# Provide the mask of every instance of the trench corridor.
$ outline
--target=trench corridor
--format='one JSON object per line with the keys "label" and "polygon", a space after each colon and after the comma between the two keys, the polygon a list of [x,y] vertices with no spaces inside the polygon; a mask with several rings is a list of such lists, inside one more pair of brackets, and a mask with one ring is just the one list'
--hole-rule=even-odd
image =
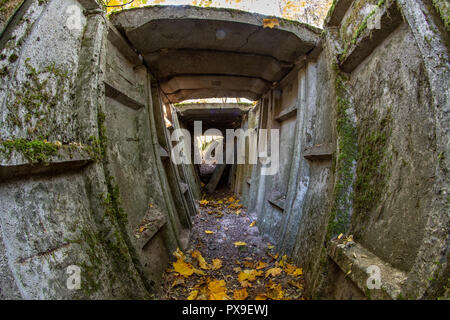
{"label": "trench corridor", "polygon": [[163,290],[159,299],[180,300],[222,300],[226,299],[237,300],[264,300],[268,299],[277,300],[295,300],[304,299],[303,292],[304,287],[303,272],[302,268],[298,268],[286,255],[282,256],[275,251],[273,244],[264,241],[260,234],[256,225],[256,215],[249,213],[236,196],[228,188],[222,188],[211,194],[204,194],[203,199],[198,202],[198,213],[193,219],[190,241],[186,252],[176,251],[163,277]]}
{"label": "trench corridor", "polygon": [[[238,10],[172,5],[152,5],[107,13],[99,0],[0,1],[8,4],[9,19],[0,19],[0,220],[0,299],[121,299],[210,300],[223,299],[294,300],[305,299],[432,299],[450,296],[448,253],[449,249],[449,116],[448,19],[442,19],[442,9],[448,9],[448,0],[334,0],[322,29],[305,23]],[[201,162],[211,156],[213,165]]]}

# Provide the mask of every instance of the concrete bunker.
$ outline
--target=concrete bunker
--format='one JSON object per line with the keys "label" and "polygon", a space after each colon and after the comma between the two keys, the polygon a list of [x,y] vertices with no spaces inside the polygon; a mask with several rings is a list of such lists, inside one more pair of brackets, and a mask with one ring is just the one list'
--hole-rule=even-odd
{"label": "concrete bunker", "polygon": [[[1,298],[49,299],[78,298],[150,298],[157,291],[171,252],[187,246],[191,221],[202,193],[197,170],[193,165],[173,163],[170,158],[174,143],[170,138],[172,130],[182,128],[192,131],[192,121],[203,120],[204,128],[280,129],[280,169],[272,176],[261,175],[262,165],[238,164],[231,167],[229,185],[251,211],[257,213],[259,230],[275,243],[279,251],[290,255],[304,267],[308,293],[311,298],[369,298],[374,299],[435,298],[448,293],[448,108],[448,26],[441,5],[427,5],[430,1],[334,1],[323,30],[303,24],[280,19],[277,28],[263,28],[263,16],[232,10],[178,6],[153,6],[119,12],[108,18],[96,0],[23,1],[1,34],[0,195],[0,276]],[[176,105],[186,99],[240,97],[257,101],[255,106]],[[66,290],[66,268],[72,264],[82,267],[82,290]],[[383,282],[381,289],[368,289],[366,268],[371,265],[379,266]],[[66,10],[70,5],[80,9],[81,28],[69,27]],[[336,237],[341,233],[354,238],[346,243]],[[373,5],[373,11],[364,10],[365,5]]]}

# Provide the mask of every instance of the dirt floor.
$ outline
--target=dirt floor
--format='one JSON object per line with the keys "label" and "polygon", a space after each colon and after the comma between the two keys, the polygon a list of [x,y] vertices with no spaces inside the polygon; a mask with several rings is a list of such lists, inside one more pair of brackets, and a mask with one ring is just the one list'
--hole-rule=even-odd
{"label": "dirt floor", "polygon": [[206,196],[198,204],[198,214],[193,220],[193,227],[190,240],[190,246],[186,252],[176,251],[173,256],[173,261],[164,275],[164,286],[162,295],[159,299],[180,300],[221,300],[225,299],[240,300],[264,300],[268,299],[281,300],[292,300],[303,299],[303,286],[302,269],[292,264],[287,256],[281,256],[275,252],[272,244],[265,242],[259,234],[255,216],[251,216],[236,197],[228,191],[222,190]]}

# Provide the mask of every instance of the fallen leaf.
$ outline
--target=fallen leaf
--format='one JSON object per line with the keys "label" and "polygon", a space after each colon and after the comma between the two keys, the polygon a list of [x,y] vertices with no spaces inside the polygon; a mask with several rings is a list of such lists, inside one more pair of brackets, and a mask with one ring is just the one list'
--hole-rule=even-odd
{"label": "fallen leaf", "polygon": [[244,267],[249,268],[253,268],[254,264],[254,262],[250,261],[244,261],[243,263]]}
{"label": "fallen leaf", "polygon": [[303,288],[302,284],[298,283],[300,282],[296,282],[292,280],[287,282],[289,283],[288,284],[292,285],[293,286],[300,290],[303,290]]}
{"label": "fallen leaf", "polygon": [[208,270],[208,265],[206,261],[198,250],[194,250],[191,254],[194,259],[195,257],[198,261],[199,265],[201,269]]}
{"label": "fallen leaf", "polygon": [[203,271],[195,268],[193,270],[195,274],[204,276],[205,275],[207,274]]}
{"label": "fallen leaf", "polygon": [[254,221],[248,226],[250,227],[254,227],[256,225],[256,221]]}
{"label": "fallen leaf", "polygon": [[281,268],[272,268],[268,270],[267,269],[265,277],[267,278],[269,276],[274,276],[274,277],[281,274],[282,270]]}
{"label": "fallen leaf", "polygon": [[267,263],[262,261],[258,261],[258,263],[256,265],[256,269],[262,269],[266,267],[267,267],[268,264]]}
{"label": "fallen leaf", "polygon": [[246,242],[238,241],[233,243],[235,244],[234,245],[237,247],[242,246],[246,246],[247,245]]}
{"label": "fallen leaf", "polygon": [[258,294],[255,298],[255,300],[267,300],[268,298],[269,297],[265,294]]}
{"label": "fallen leaf", "polygon": [[185,277],[187,277],[191,276],[194,272],[194,270],[191,265],[187,263],[183,260],[182,259],[178,259],[177,261],[173,263],[174,271]]}
{"label": "fallen leaf", "polygon": [[221,268],[222,266],[222,261],[219,259],[213,259],[212,262],[212,270],[217,270]]}
{"label": "fallen leaf", "polygon": [[275,26],[279,26],[279,22],[278,19],[274,18],[270,18],[266,19],[263,19],[263,27],[266,28],[274,28]]}
{"label": "fallen leaf", "polygon": [[296,268],[297,267],[291,264],[286,264],[285,269],[284,267],[284,272],[285,270],[286,274],[291,275],[295,272]]}
{"label": "fallen leaf", "polygon": [[270,298],[274,300],[282,300],[284,296],[284,293],[282,289],[281,285],[278,285],[278,287],[276,289],[270,290],[265,294]]}
{"label": "fallen leaf", "polygon": [[303,274],[303,272],[302,268],[296,268],[293,274],[293,276],[299,276]]}
{"label": "fallen leaf", "polygon": [[187,300],[195,300],[197,298],[198,294],[198,290],[192,290],[190,294],[187,298]]}
{"label": "fallen leaf", "polygon": [[228,297],[226,293],[227,291],[226,284],[224,280],[213,280],[208,283],[208,288],[209,292],[208,299],[211,300],[224,300],[228,299]]}
{"label": "fallen leaf", "polygon": [[287,255],[283,255],[280,261],[279,260],[279,265],[280,267],[284,267],[287,262],[288,258]]}
{"label": "fallen leaf", "polygon": [[244,289],[239,289],[234,291],[233,298],[235,300],[245,300],[248,296],[248,294],[246,288],[242,288]]}
{"label": "fallen leaf", "polygon": [[173,254],[177,259],[181,259],[184,260],[185,258],[185,256],[183,252],[178,248],[177,249]]}
{"label": "fallen leaf", "polygon": [[214,231],[206,230],[205,229],[205,233],[208,234],[214,234]]}
{"label": "fallen leaf", "polygon": [[252,281],[256,280],[256,277],[261,276],[262,276],[263,272],[264,271],[260,271],[247,269],[239,273],[238,278],[239,282],[241,282],[245,280]]}

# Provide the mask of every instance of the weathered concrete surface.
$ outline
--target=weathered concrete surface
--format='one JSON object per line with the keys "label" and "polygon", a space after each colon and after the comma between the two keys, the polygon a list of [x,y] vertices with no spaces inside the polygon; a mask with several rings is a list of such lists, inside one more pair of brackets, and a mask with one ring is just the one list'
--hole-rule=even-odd
{"label": "weathered concrete surface", "polygon": [[[246,97],[255,101],[266,91],[271,82],[279,81],[294,65],[298,57],[307,53],[313,49],[318,37],[317,29],[298,23],[281,20],[279,28],[263,28],[263,19],[267,17],[235,10],[219,9],[205,9],[188,6],[155,6],[113,14],[111,19],[117,28],[122,31],[143,57],[162,84],[162,88],[172,103],[192,98],[207,97]],[[260,68],[261,65],[269,65],[269,68]]]}
{"label": "weathered concrete surface", "polygon": [[181,121],[192,131],[194,127],[194,121],[201,121],[203,131],[213,128],[221,130],[222,129],[232,129],[240,126],[242,118],[251,107],[251,105],[234,103],[195,103],[193,104],[180,104],[176,106],[176,110]]}
{"label": "weathered concrete surface", "polygon": [[10,19],[13,19],[15,13],[20,7],[23,1],[21,0],[12,0],[8,1],[3,1],[0,5],[0,34],[4,29]]}
{"label": "weathered concrete surface", "polygon": [[[49,299],[143,299],[159,289],[159,281],[170,252],[187,241],[187,233],[181,229],[168,189],[163,166],[159,157],[154,120],[149,112],[152,108],[148,75],[144,67],[138,69],[139,59],[133,59],[133,49],[123,47],[127,44],[106,22],[102,11],[94,11],[99,5],[94,1],[83,1],[84,8],[76,1],[28,1],[18,20],[10,23],[2,37],[2,55],[7,57],[1,61],[0,114],[1,165],[0,204],[2,213],[0,217],[1,232],[0,255],[2,298]],[[71,265],[79,266],[81,271],[81,289],[71,291],[66,285],[68,276],[66,268]],[[74,8],[78,8],[81,15],[79,28],[71,28],[65,23]],[[145,226],[153,221],[151,228]]]}
{"label": "weathered concrete surface", "polygon": [[[328,254],[357,286],[363,292],[371,299],[397,299],[401,294],[403,285],[406,281],[406,275],[403,271],[398,270],[387,264],[375,255],[360,245],[352,241],[347,242],[337,240],[329,242]],[[375,266],[379,268],[380,281],[379,288],[368,288],[367,283],[368,279],[367,275],[367,271],[371,266]],[[373,283],[375,287],[378,284]]]}
{"label": "weathered concrete surface", "polygon": [[[169,139],[174,129],[188,128],[193,120],[203,119],[207,125],[263,129],[281,129],[280,168],[274,175],[262,176],[263,164],[234,166],[229,175],[234,190],[241,195],[265,237],[304,268],[308,294],[314,298],[436,298],[448,294],[448,235],[449,149],[448,56],[444,22],[438,14],[442,6],[428,7],[426,2],[359,0],[337,2],[320,41],[315,29],[282,21],[280,28],[263,29],[261,16],[228,10],[162,7],[126,11],[112,17],[117,30],[107,23],[96,1],[55,0],[44,3],[28,0],[1,35],[0,85],[0,233],[0,297],[37,299],[112,298],[149,298],[156,290],[170,254],[177,246],[185,248],[189,239],[190,218],[195,212],[194,198],[200,198],[199,180],[194,166],[187,164],[176,165],[169,160],[175,143]],[[177,107],[166,104],[184,98],[230,95],[251,96],[259,101],[251,110]],[[365,290],[369,264],[381,267],[384,290],[373,292]],[[66,285],[68,265],[81,266],[82,290],[69,290]],[[81,29],[66,26],[69,5],[88,10],[81,17]],[[374,5],[381,11],[380,29],[368,27]],[[352,246],[342,245],[334,238],[341,233],[355,237]],[[236,148],[249,150],[247,141]],[[224,63],[212,63],[219,57]]]}
{"label": "weathered concrete surface", "polygon": [[[447,288],[448,268],[448,208],[441,196],[448,193],[448,172],[444,169],[448,147],[448,89],[442,86],[448,82],[448,54],[441,30],[424,4],[416,4],[370,1],[339,2],[335,4],[340,17],[331,22],[322,43],[323,51],[304,66],[305,71],[300,70],[296,113],[291,107],[270,121],[273,107],[277,108],[277,95],[267,94],[258,106],[263,116],[258,128],[278,127],[289,115],[296,114],[299,131],[295,140],[292,160],[286,163],[291,166],[288,180],[280,179],[289,185],[284,205],[276,201],[280,194],[272,190],[276,178],[259,176],[260,166],[254,166],[250,192],[246,200],[250,209],[258,212],[260,229],[276,242],[280,250],[291,254],[305,267],[309,293],[314,297],[355,298],[426,298],[441,296]],[[393,267],[403,274],[401,284],[396,285],[395,290],[385,296],[368,294],[364,287],[364,266],[359,278],[345,277],[347,267],[339,262],[340,268],[329,258],[325,242],[341,233],[350,234],[383,265]],[[379,8],[380,28],[367,24],[371,16],[371,4]],[[341,62],[342,71],[353,71],[346,75],[336,67]],[[404,24],[399,12],[408,20]],[[377,32],[379,36],[369,37],[372,32]]]}

